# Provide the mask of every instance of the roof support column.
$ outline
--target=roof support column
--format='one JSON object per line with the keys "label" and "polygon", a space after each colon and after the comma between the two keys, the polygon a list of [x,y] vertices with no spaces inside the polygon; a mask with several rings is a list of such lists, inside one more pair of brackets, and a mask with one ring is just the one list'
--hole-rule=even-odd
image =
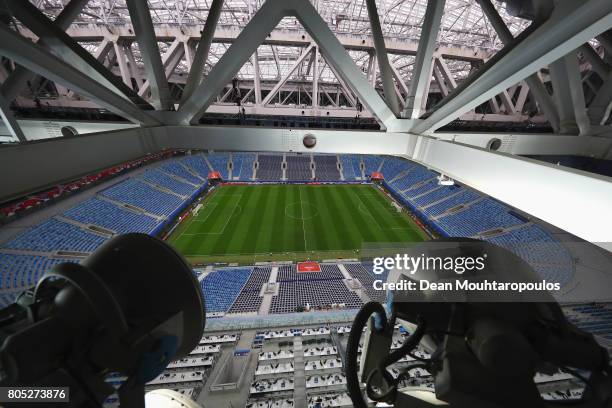
{"label": "roof support column", "polygon": [[116,40],[113,44],[114,49],[119,67],[120,73],[123,81],[127,86],[132,87],[131,77],[126,60],[125,49],[124,51],[123,45],[118,43]]}
{"label": "roof support column", "polygon": [[316,46],[312,44],[305,49],[295,62],[290,68],[286,75],[283,76],[280,80],[270,91],[263,100],[262,105],[268,105],[272,99],[276,94],[289,79],[293,75],[296,70],[303,62],[307,56],[311,55]]}
{"label": "roof support column", "polygon": [[576,53],[573,52],[550,64],[550,76],[553,86],[553,97],[557,106],[560,118],[560,134],[588,134],[589,128],[589,123],[586,113],[586,108],[579,66],[578,63]]}
{"label": "roof support column", "polygon": [[252,54],[251,60],[254,71],[254,81],[255,103],[257,105],[261,105],[262,102],[261,97],[261,90],[260,73],[258,56],[258,52],[256,51]]}
{"label": "roof support column", "polygon": [[[10,101],[14,100],[22,89],[24,89],[28,81],[32,82],[37,75],[18,65],[10,76],[2,85],[2,92],[5,98]],[[78,16],[88,0],[71,0],[62,10],[53,23],[59,28],[65,31]]]}
{"label": "roof support column", "polygon": [[14,115],[10,108],[10,101],[7,99],[0,92],[0,115],[2,120],[8,129],[9,133],[20,142],[26,142],[27,140],[19,125],[16,120]]}
{"label": "roof support column", "polygon": [[190,97],[200,82],[204,73],[205,63],[206,63],[215,31],[221,12],[223,4],[223,0],[213,0],[202,32],[200,40],[195,53],[191,67],[189,71],[187,82],[181,99],[181,107],[186,100]]}
{"label": "roof support column", "polygon": [[153,104],[157,109],[165,110],[169,110],[173,107],[168,84],[164,71],[152,21],[148,5],[146,0],[126,0],[126,2],[139,47],[146,72],[146,76],[150,85]]}
{"label": "roof support column", "polygon": [[366,0],[367,8],[377,57],[378,65],[382,80],[384,93],[387,104],[396,116],[398,116],[400,111],[397,96],[395,90],[395,85],[393,79],[393,75],[388,58],[386,47],[376,5],[375,0]]}
{"label": "roof support column", "polygon": [[436,41],[441,23],[445,2],[445,0],[429,0],[427,6],[422,26],[422,29],[414,65],[410,88],[404,112],[404,117],[414,119],[419,117],[423,111],[426,103],[427,95],[432,75],[433,55]]}
{"label": "roof support column", "polygon": [[[555,132],[559,132],[559,115],[555,106],[552,98],[546,89],[537,72],[525,79],[530,91]],[[504,45],[510,44],[514,39],[512,34],[493,5],[490,0],[477,0],[482,10],[498,35]]]}
{"label": "roof support column", "polygon": [[313,71],[312,94],[312,106],[315,111],[319,109],[319,84],[318,86],[319,78],[319,53],[318,48],[316,44],[312,53],[313,67]]}
{"label": "roof support column", "polygon": [[57,82],[96,102],[118,115],[135,122],[153,126],[161,124],[158,120],[150,116],[138,106],[107,88],[84,73],[40,47],[4,25],[0,23],[0,36],[6,41],[0,41],[0,54],[52,81]]}
{"label": "roof support column", "polygon": [[442,103],[425,119],[419,122],[413,129],[416,133],[431,133],[514,84],[539,71],[542,67],[552,63],[606,30],[612,25],[612,3],[608,0],[587,0],[579,3],[565,3],[565,7],[554,9],[549,19],[523,34],[520,41],[512,46],[503,56],[486,63],[479,75],[452,98]]}

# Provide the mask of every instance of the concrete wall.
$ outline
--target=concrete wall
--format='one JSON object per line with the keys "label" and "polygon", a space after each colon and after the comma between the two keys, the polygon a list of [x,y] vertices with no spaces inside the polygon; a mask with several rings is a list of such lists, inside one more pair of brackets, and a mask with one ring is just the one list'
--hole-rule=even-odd
{"label": "concrete wall", "polygon": [[[355,131],[304,129],[220,127],[209,126],[203,127],[179,127],[172,126],[163,128],[156,128],[155,135],[156,142],[162,147],[191,148],[243,151],[263,151],[329,153],[391,154],[411,154],[418,137],[410,134],[372,131]],[[311,149],[304,147],[302,140],[306,134],[312,134],[317,137],[317,145]]]}
{"label": "concrete wall", "polygon": [[[65,126],[70,126],[77,130],[80,135],[85,134],[110,131],[123,129],[136,128],[136,124],[121,122],[96,122],[74,121],[40,120],[18,120],[18,123],[27,139],[30,140],[37,140],[61,137],[61,128]],[[0,142],[6,142],[15,141],[4,123],[0,120]]]}
{"label": "concrete wall", "polygon": [[612,178],[552,164],[449,142],[426,138],[422,138],[411,158],[449,176],[454,179],[586,240],[612,251],[612,218],[609,214],[612,203]]}
{"label": "concrete wall", "polygon": [[155,152],[160,149],[155,143],[151,135],[151,130],[143,129],[131,129],[127,130],[93,134],[69,138],[48,139],[25,144],[7,145],[0,145],[0,202],[38,189],[53,185],[104,168],[140,157],[150,152]]}

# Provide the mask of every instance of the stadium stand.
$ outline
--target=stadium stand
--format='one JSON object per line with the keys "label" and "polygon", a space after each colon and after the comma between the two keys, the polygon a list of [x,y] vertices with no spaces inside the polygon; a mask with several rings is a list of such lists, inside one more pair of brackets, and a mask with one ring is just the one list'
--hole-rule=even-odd
{"label": "stadium stand", "polygon": [[228,313],[250,313],[259,311],[262,303],[262,297],[259,296],[263,285],[270,279],[271,268],[267,267],[256,267],[253,270],[240,293],[228,311]]}
{"label": "stadium stand", "polygon": [[251,274],[252,268],[233,268],[231,269],[224,269],[212,272],[205,277],[201,282],[201,286],[204,296],[206,304],[206,313],[227,312],[234,302]]}
{"label": "stadium stand", "polygon": [[195,176],[182,165],[177,161],[172,161],[163,164],[159,167],[167,173],[168,173],[185,180],[193,184],[198,185],[202,184],[203,180],[200,178]]}
{"label": "stadium stand", "polygon": [[136,213],[106,201],[96,198],[92,198],[64,212],[62,216],[86,224],[90,224],[109,229],[116,233],[125,233],[132,232],[151,233],[159,224],[159,220],[147,215]]}
{"label": "stadium stand", "polygon": [[457,185],[450,186],[439,186],[422,195],[413,199],[415,205],[422,207],[432,204],[441,200],[461,191],[461,187]]}
{"label": "stadium stand", "polygon": [[232,153],[232,157],[233,169],[232,175],[233,179],[238,180],[250,180],[252,177],[256,155],[253,153]]}
{"label": "stadium stand", "polygon": [[[510,250],[531,264],[544,279],[566,283],[572,278],[573,260],[566,248],[540,226],[522,218],[505,205],[462,186],[439,186],[434,179],[435,173],[417,164],[397,159],[351,155],[314,156],[317,164],[330,163],[335,177],[340,177],[336,165],[339,156],[344,168],[358,172],[361,158],[369,170],[380,167],[396,179],[385,185],[401,201],[417,210],[423,220],[443,235],[454,236],[478,236]],[[101,191],[98,196],[89,199],[63,212],[60,217],[47,219],[3,244],[0,250],[0,269],[2,277],[3,300],[12,301],[12,289],[32,286],[43,273],[61,260],[49,256],[59,251],[92,252],[107,239],[103,231],[95,232],[79,225],[83,224],[108,230],[108,234],[134,232],[153,233],[162,223],[188,200],[159,190],[137,178],[129,178]],[[292,313],[299,307],[327,308],[334,304],[342,304],[347,308],[359,307],[362,302],[343,282],[344,276],[337,266],[323,263],[321,273],[297,273],[295,266],[285,265],[279,267],[277,279],[278,295],[271,298],[270,313]],[[208,312],[256,313],[262,306],[261,288],[270,278],[271,269],[258,267],[214,271],[202,281],[202,287],[212,295],[208,296]],[[141,177],[178,193],[193,194],[198,188],[179,180],[190,178],[190,182],[198,180],[194,174],[206,177],[209,169],[203,155],[195,154],[163,162],[160,168],[146,171]],[[347,264],[346,268],[352,278],[361,282],[367,296],[380,301],[384,300],[380,293],[372,290],[372,281],[386,277],[372,274],[371,264]],[[282,155],[259,155],[258,178],[278,181],[282,174]],[[244,178],[243,170],[250,174],[256,156],[252,153],[236,153],[231,158],[241,169],[236,178]],[[289,178],[299,177],[299,172],[293,173],[292,163],[300,162],[309,163],[310,156],[290,156],[288,172]],[[214,153],[212,162],[216,166],[227,164],[228,154]],[[25,253],[2,253],[2,249],[20,251]]]}
{"label": "stadium stand", "polygon": [[286,158],[287,165],[286,174],[287,179],[296,181],[305,180],[312,180],[311,159],[311,155],[287,155]]}
{"label": "stadium stand", "polygon": [[402,171],[406,170],[407,166],[407,161],[399,159],[391,158],[385,158],[381,171],[383,175],[386,180],[391,180],[395,177]]}
{"label": "stadium stand", "polygon": [[358,173],[355,172],[355,169],[352,155],[346,155],[338,155],[342,168],[342,172],[346,181],[354,181],[357,177],[361,177],[360,168]]}
{"label": "stadium stand", "polygon": [[363,161],[365,168],[365,176],[368,177],[372,174],[372,172],[378,171],[379,168],[383,159],[383,158],[379,156],[370,155],[367,155],[363,156]]}
{"label": "stadium stand", "polygon": [[[48,270],[57,264],[63,262],[74,262],[74,260],[67,259],[51,258],[44,256],[33,255],[4,253],[0,252],[0,275],[2,278],[0,281],[0,289],[4,290],[9,289],[25,288],[33,286],[42,276]],[[13,297],[1,305],[4,306],[13,301]]]}
{"label": "stadium stand", "polygon": [[505,248],[511,251],[532,265],[542,278],[561,283],[562,286],[571,279],[573,267],[573,261],[569,253],[563,246],[540,227],[536,225],[529,224],[523,227],[515,229],[503,234],[492,237],[484,237],[488,241]]}
{"label": "stadium stand", "polygon": [[228,176],[228,171],[229,153],[209,153],[207,156],[208,160],[214,171],[218,171],[221,175],[224,180],[228,180],[229,174]]}
{"label": "stadium stand", "polygon": [[344,266],[350,275],[361,283],[368,296],[371,300],[377,301],[382,303],[386,303],[386,294],[383,292],[374,289],[373,284],[376,279],[383,279],[379,276],[375,276],[370,272],[361,264],[345,264]]}
{"label": "stadium stand", "polygon": [[141,175],[142,179],[161,187],[170,190],[175,193],[185,196],[189,196],[195,193],[197,187],[193,185],[182,182],[156,169],[146,171]]}
{"label": "stadium stand", "polygon": [[481,196],[474,191],[465,189],[459,193],[447,199],[429,207],[423,208],[423,211],[427,214],[431,216],[436,216],[442,214],[450,209],[458,206],[463,205],[481,198]]}
{"label": "stadium stand", "polygon": [[94,250],[107,239],[97,234],[89,232],[74,225],[54,218],[51,218],[35,226],[6,243],[2,247],[10,249],[46,252],[65,251],[83,252],[88,253]]}
{"label": "stadium stand", "polygon": [[405,191],[404,196],[411,199],[415,199],[426,193],[431,191],[439,186],[437,179],[436,178],[422,181],[412,186],[409,190]]}
{"label": "stadium stand", "polygon": [[336,155],[314,155],[315,167],[315,178],[318,180],[340,180],[341,178],[340,172],[338,168],[338,163]]}
{"label": "stadium stand", "polygon": [[464,209],[456,213],[441,217],[437,220],[437,224],[451,236],[474,236],[482,232],[498,228],[506,228],[523,223],[522,221],[508,213],[508,208],[490,198],[486,198],[468,206]]}
{"label": "stadium stand", "polygon": [[134,179],[129,179],[113,186],[101,192],[100,194],[111,199],[140,208],[152,214],[163,216],[169,215],[179,207],[184,202],[178,197],[158,190],[151,186]]}
{"label": "stadium stand", "polygon": [[[395,189],[402,192],[410,189],[420,182],[427,180],[432,179],[436,174],[425,168],[421,166],[414,166],[409,172],[402,177],[399,178],[392,183]],[[405,195],[408,197],[413,197],[419,194],[414,194],[410,193]]]}
{"label": "stadium stand", "polygon": [[279,291],[278,295],[273,297],[270,310],[271,313],[293,313],[300,307],[305,307],[308,305],[313,308],[327,308],[334,304],[342,305],[346,308],[359,308],[364,304],[355,293],[348,290],[348,289],[342,280],[331,280],[322,280],[312,281],[308,280],[290,281],[281,282],[279,285]]}
{"label": "stadium stand", "polygon": [[612,341],[612,307],[608,304],[581,304],[579,305],[569,305],[564,307],[564,311],[570,321],[580,328],[584,329],[605,339]]}
{"label": "stadium stand", "polygon": [[201,154],[196,154],[187,156],[181,159],[182,163],[188,167],[198,175],[205,180],[206,180],[210,171],[211,170]]}
{"label": "stadium stand", "polygon": [[266,155],[258,154],[258,167],[256,177],[260,180],[280,180],[282,177],[282,168],[283,156],[279,155]]}

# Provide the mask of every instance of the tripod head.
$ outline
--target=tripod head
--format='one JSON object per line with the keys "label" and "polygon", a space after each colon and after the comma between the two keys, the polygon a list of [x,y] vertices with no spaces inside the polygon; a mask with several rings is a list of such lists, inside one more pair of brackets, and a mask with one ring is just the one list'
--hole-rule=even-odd
{"label": "tripod head", "polygon": [[[428,285],[415,284],[414,289],[389,290],[387,307],[375,302],[367,303],[356,316],[348,340],[346,365],[348,390],[355,407],[362,408],[368,406],[360,390],[363,384],[368,398],[373,401],[389,403],[396,407],[433,407],[444,405],[460,408],[520,407],[541,408],[556,405],[543,399],[534,381],[535,373],[552,373],[562,369],[586,383],[582,400],[572,401],[574,406],[583,408],[612,407],[612,380],[608,352],[597,343],[592,335],[577,328],[568,321],[554,298],[544,290],[520,293],[510,288],[522,283],[527,288],[541,281],[526,262],[507,250],[482,241],[463,239],[446,239],[412,246],[406,252],[411,257],[440,257],[453,260],[486,255],[486,265],[481,269],[458,274],[441,268],[421,268],[409,272],[397,269],[390,271],[388,283],[428,280]],[[447,290],[429,289],[447,286],[430,284],[465,280],[475,283],[488,282],[501,290]],[[401,380],[414,380],[411,374],[417,368],[424,369],[433,376],[433,387],[400,387]],[[391,350],[394,328],[397,320],[406,321],[411,333],[399,349]],[[407,355],[413,359],[395,379],[387,369]],[[419,345],[430,351],[431,359],[419,358],[414,352]],[[364,328],[363,354],[358,357],[361,336]]]}
{"label": "tripod head", "polygon": [[117,391],[123,407],[144,407],[144,385],[162,372],[170,361],[187,355],[199,342],[205,325],[204,302],[199,284],[187,262],[175,251],[162,241],[144,234],[127,234],[110,239],[80,264],[70,263],[59,264],[45,274],[33,289],[22,293],[15,303],[0,311],[0,361],[2,372],[0,386],[68,386],[70,393],[68,406],[79,407],[99,406],[115,389],[103,380],[109,373],[120,373],[128,378]]}

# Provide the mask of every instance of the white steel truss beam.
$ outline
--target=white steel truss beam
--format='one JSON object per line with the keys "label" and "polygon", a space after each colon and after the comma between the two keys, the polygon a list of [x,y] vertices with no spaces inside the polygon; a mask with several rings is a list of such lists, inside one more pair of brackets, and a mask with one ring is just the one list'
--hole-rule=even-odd
{"label": "white steel truss beam", "polygon": [[[24,89],[28,81],[34,81],[36,75],[28,71],[24,68],[18,65],[8,79],[3,82],[2,86],[2,90],[4,97],[11,101],[17,96],[22,89]],[[68,4],[67,3],[54,21],[54,24],[64,32],[77,17],[87,2],[89,0],[71,0]]]}
{"label": "white steel truss beam", "polygon": [[[168,48],[164,54],[161,60],[164,74],[164,78],[167,84],[168,79],[183,55],[185,51],[183,44],[179,39],[175,39]],[[150,89],[152,92],[151,85],[150,87],[151,82],[147,79],[137,93],[141,96],[145,96]],[[147,68],[144,70],[148,72]]]}
{"label": "white steel truss beam", "polygon": [[0,36],[5,40],[0,42],[0,54],[33,71],[44,77],[61,84],[92,100],[120,116],[136,123],[153,126],[162,124],[157,120],[149,115],[135,104],[105,87],[87,75],[63,61],[4,25],[0,23]]}
{"label": "white steel truss beam", "polygon": [[399,116],[400,110],[397,96],[393,79],[393,74],[388,57],[375,0],[366,0],[367,7],[378,64],[384,90],[385,100],[390,108],[396,116]]}
{"label": "white steel truss beam", "polygon": [[10,0],[7,4],[18,19],[38,36],[42,44],[67,63],[122,97],[144,107],[150,107],[150,105],[137,95],[93,56],[50,20],[31,3],[17,0]]}
{"label": "white steel truss beam", "polygon": [[187,82],[182,95],[181,103],[188,99],[190,97],[194,90],[200,83],[204,73],[205,63],[207,61],[210,48],[221,12],[223,4],[223,0],[212,0],[212,2],[196,51],[188,76]]}
{"label": "white steel truss beam", "polygon": [[262,105],[268,105],[272,99],[276,94],[285,84],[294,73],[296,70],[304,61],[314,51],[316,46],[313,44],[311,44],[302,52],[300,56],[290,68],[288,72],[281,79],[267,95],[263,100]]}
{"label": "white steel truss beam", "polygon": [[152,98],[154,106],[158,109],[165,110],[170,110],[173,106],[168,84],[163,66],[149,9],[147,4],[147,0],[126,0],[131,20],[139,47],[143,62],[145,66],[147,79],[150,85]]}
{"label": "white steel truss beam", "polygon": [[10,108],[10,101],[0,92],[0,116],[5,125],[8,129],[9,133],[20,142],[26,142],[27,140],[12,111]]}
{"label": "white steel truss beam", "polygon": [[436,41],[443,16],[445,0],[428,0],[425,14],[417,53],[408,95],[404,112],[404,117],[416,119],[420,116],[425,106],[432,74],[433,55]]}
{"label": "white steel truss beam", "polygon": [[[537,72],[527,77],[525,80],[534,98],[537,102],[541,110],[548,119],[554,131],[559,131],[559,115],[552,98],[543,84]],[[514,41],[514,37],[491,2],[491,0],[477,0],[483,12],[493,27],[504,45],[510,44]]]}
{"label": "white steel truss beam", "polygon": [[430,133],[459,117],[463,113],[479,105],[502,91],[535,73],[541,68],[557,60],[596,36],[612,27],[612,3],[608,0],[589,0],[579,3],[564,3],[564,7],[559,7],[554,10],[549,19],[523,37],[523,39],[502,56],[484,68],[479,77],[436,109],[425,119],[416,125],[412,130],[418,133]]}

